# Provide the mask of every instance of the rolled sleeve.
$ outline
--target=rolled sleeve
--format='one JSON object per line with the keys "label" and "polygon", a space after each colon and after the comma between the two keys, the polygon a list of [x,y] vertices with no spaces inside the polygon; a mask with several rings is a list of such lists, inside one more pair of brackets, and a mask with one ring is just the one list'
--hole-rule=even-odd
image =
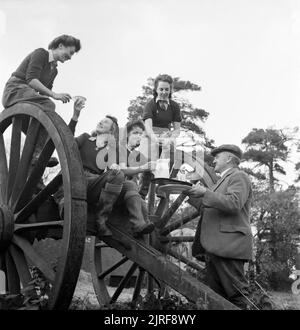
{"label": "rolled sleeve", "polygon": [[152,100],[148,102],[145,106],[143,112],[143,118],[144,122],[145,120],[151,118],[149,119],[153,119],[153,113],[154,101]]}
{"label": "rolled sleeve", "polygon": [[178,104],[179,103],[174,102],[174,108],[173,106],[174,111],[173,118],[173,122],[181,122],[182,120],[182,118],[180,108]]}
{"label": "rolled sleeve", "polygon": [[32,53],[28,66],[26,73],[26,81],[28,84],[31,80],[36,79],[40,80],[41,74],[46,61],[48,60],[48,53],[46,52],[42,49],[37,49]]}

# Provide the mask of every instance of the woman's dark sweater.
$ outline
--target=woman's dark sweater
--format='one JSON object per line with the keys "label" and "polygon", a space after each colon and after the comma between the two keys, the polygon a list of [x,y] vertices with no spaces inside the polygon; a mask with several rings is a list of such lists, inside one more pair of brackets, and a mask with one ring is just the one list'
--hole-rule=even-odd
{"label": "woman's dark sweater", "polygon": [[49,52],[42,48],[38,48],[31,53],[25,58],[17,69],[12,75],[21,79],[28,84],[32,79],[37,79],[46,87],[51,90],[52,89],[54,80],[57,75],[58,71],[57,72],[56,66],[52,67],[49,61]]}

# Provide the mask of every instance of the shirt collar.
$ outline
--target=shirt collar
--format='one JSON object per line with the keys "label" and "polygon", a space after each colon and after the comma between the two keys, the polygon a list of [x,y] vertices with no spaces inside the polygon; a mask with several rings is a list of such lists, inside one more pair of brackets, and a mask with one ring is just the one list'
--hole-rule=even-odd
{"label": "shirt collar", "polygon": [[49,63],[54,62],[55,62],[52,50],[50,48],[49,53]]}
{"label": "shirt collar", "polygon": [[233,168],[231,167],[225,170],[220,174],[221,176],[222,179],[226,173],[231,169]]}
{"label": "shirt collar", "polygon": [[156,99],[156,103],[159,101],[161,101],[166,102],[169,106],[170,102],[169,97],[167,100],[163,100],[158,97]]}

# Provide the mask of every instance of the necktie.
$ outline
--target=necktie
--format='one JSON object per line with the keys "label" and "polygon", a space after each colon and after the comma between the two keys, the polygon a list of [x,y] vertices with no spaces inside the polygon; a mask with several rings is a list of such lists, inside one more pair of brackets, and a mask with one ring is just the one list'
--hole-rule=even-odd
{"label": "necktie", "polygon": [[159,101],[160,105],[161,108],[165,110],[167,110],[168,106],[168,102],[166,101]]}

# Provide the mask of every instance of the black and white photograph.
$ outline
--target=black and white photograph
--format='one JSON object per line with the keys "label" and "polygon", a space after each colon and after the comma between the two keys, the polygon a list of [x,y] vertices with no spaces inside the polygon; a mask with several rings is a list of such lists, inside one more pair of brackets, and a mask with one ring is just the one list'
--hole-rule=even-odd
{"label": "black and white photograph", "polygon": [[208,310],[284,311],[300,309],[300,0],[0,0],[0,266],[0,310],[100,311],[99,326],[200,326],[200,314]]}

